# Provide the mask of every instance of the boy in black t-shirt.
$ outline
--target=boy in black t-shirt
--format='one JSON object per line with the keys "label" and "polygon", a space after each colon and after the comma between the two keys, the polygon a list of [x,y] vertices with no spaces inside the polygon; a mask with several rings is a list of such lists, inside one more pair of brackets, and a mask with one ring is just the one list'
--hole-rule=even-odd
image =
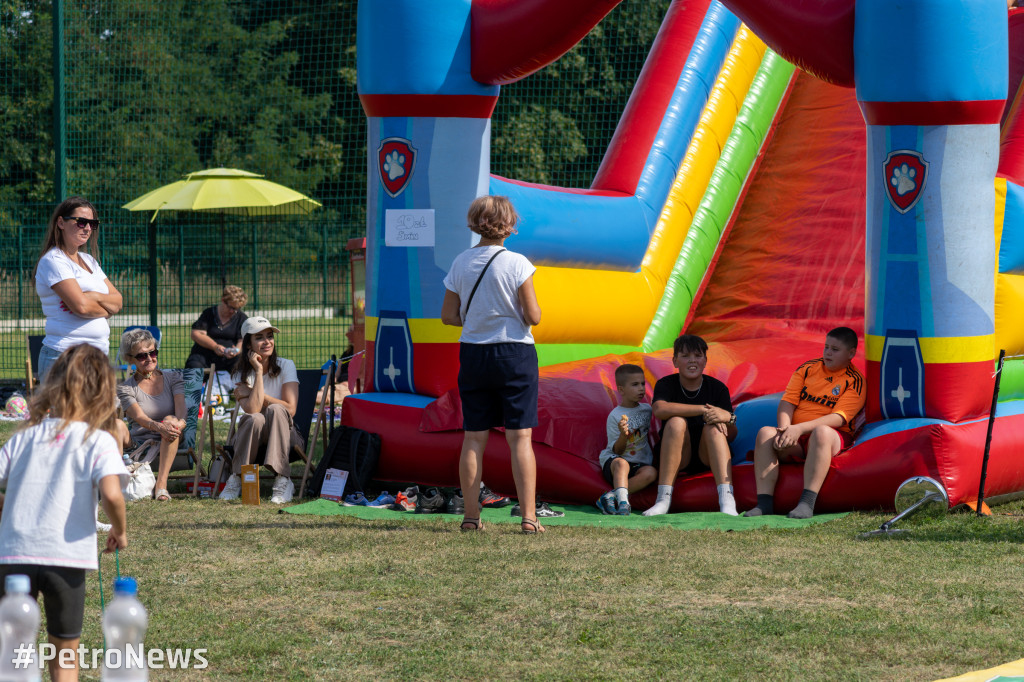
{"label": "boy in black t-shirt", "polygon": [[665,514],[669,509],[675,479],[679,472],[695,473],[711,468],[717,485],[720,509],[724,514],[737,515],[731,480],[731,456],[729,444],[737,435],[730,393],[724,383],[703,373],[707,363],[707,343],[697,335],[681,335],[674,343],[673,365],[680,371],[659,380],[654,387],[652,403],[654,416],[662,422],[660,443],[658,493],[656,503],[643,514],[649,516]]}

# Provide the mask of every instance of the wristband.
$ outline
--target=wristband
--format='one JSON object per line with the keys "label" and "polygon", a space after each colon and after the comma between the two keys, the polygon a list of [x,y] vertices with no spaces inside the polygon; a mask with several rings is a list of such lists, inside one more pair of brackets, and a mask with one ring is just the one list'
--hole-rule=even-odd
{"label": "wristband", "polygon": [[733,412],[730,417],[729,424],[731,425],[735,425],[737,419],[736,414],[737,413]]}

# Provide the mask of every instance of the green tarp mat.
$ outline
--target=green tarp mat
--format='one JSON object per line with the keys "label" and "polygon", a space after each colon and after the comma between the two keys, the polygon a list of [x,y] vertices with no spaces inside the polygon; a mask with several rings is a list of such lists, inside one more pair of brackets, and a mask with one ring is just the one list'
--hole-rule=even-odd
{"label": "green tarp mat", "polygon": [[[781,528],[798,528],[843,517],[846,513],[817,515],[807,520],[790,519],[783,515],[775,515],[750,518],[729,516],[718,512],[701,512],[670,514],[653,517],[645,517],[638,512],[628,516],[610,516],[602,514],[596,507],[551,505],[552,509],[565,512],[565,516],[556,518],[542,518],[541,523],[546,526],[597,526],[611,528],[656,528],[669,527],[682,530],[716,529],[726,531],[750,530],[764,527]],[[440,519],[455,524],[461,523],[462,515],[438,514],[420,514],[359,506],[345,506],[329,500],[320,499],[283,509],[286,513],[323,516],[344,515],[369,520],[401,520],[428,521]],[[499,509],[484,509],[482,515],[483,524],[519,524],[519,517],[510,517],[510,507]]]}

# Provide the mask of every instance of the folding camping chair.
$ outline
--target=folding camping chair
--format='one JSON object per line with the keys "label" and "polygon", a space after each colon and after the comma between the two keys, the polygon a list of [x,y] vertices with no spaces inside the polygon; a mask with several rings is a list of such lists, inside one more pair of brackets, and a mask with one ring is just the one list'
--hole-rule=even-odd
{"label": "folding camping chair", "polygon": [[[326,423],[323,400],[318,407],[316,400],[320,379],[325,370],[321,369],[305,369],[296,371],[299,387],[294,421],[295,426],[306,447],[293,446],[289,461],[304,460],[308,472],[310,458],[319,437],[326,440]],[[236,405],[232,410],[228,434],[226,442],[232,443],[235,433],[240,406]],[[224,474],[223,469],[214,484],[214,491],[218,488]],[[309,415],[316,409],[315,419],[311,421]],[[314,422],[319,428],[310,430]]]}
{"label": "folding camping chair", "polygon": [[26,371],[26,391],[30,393],[38,382],[37,371],[37,365],[39,353],[43,345],[44,335],[32,335],[26,334],[26,350],[27,354],[25,367]]}

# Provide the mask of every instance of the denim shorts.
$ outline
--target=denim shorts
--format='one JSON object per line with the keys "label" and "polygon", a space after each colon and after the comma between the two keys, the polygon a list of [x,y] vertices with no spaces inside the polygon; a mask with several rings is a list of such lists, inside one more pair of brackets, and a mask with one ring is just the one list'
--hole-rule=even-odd
{"label": "denim shorts", "polygon": [[514,343],[478,344],[461,343],[460,348],[460,365],[458,383],[463,415],[463,428],[467,431],[482,431],[497,427],[509,429],[523,429],[537,426],[537,409],[539,376],[537,354],[534,344]]}
{"label": "denim shorts", "polygon": [[56,360],[60,357],[61,352],[44,345],[40,349],[36,365],[36,369],[39,382],[43,382],[50,368]]}

